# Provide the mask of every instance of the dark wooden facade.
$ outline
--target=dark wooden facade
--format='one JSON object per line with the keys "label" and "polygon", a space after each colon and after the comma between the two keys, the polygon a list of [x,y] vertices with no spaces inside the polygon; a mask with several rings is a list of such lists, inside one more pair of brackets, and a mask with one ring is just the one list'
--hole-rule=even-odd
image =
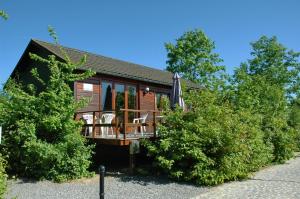
{"label": "dark wooden facade", "polygon": [[[112,145],[130,145],[131,141],[141,139],[140,132],[141,126],[146,126],[147,131],[144,137],[156,137],[156,133],[157,117],[159,117],[160,111],[158,107],[158,96],[161,95],[170,96],[171,88],[170,86],[156,84],[123,78],[99,74],[98,74],[93,77],[83,81],[74,82],[74,97],[78,100],[84,98],[88,100],[87,106],[78,111],[76,118],[81,119],[83,114],[93,114],[95,118],[100,118],[102,113],[109,112],[114,112],[121,111],[123,114],[121,123],[117,117],[113,121],[111,125],[105,125],[106,126],[113,127],[113,135],[108,137],[101,136],[101,128],[103,125],[97,123],[97,119],[94,119],[93,124],[87,125],[84,126],[83,130],[92,126],[93,132],[87,138],[94,139],[96,143]],[[102,107],[103,103],[102,95],[106,92],[102,90],[102,82],[108,82],[112,83],[112,111],[104,111]],[[125,100],[124,105],[121,109],[116,106],[116,84],[124,85],[124,96]],[[135,99],[135,107],[128,107],[128,87],[130,86],[136,88]],[[142,113],[148,113],[147,121],[143,124],[133,124],[133,118],[139,118]],[[136,128],[138,128],[140,134],[133,136],[133,133]],[[84,89],[84,84],[89,85],[89,90]],[[148,86],[149,92],[144,92]],[[129,114],[133,114],[130,119]]]}
{"label": "dark wooden facade", "polygon": [[[75,119],[82,119],[83,114],[89,114],[95,116],[92,124],[86,124],[83,129],[93,127],[92,135],[87,136],[104,144],[125,145],[129,145],[132,140],[140,139],[140,135],[132,136],[132,132],[137,129],[140,133],[143,125],[147,127],[146,137],[155,137],[157,120],[160,116],[158,105],[162,95],[170,96],[172,84],[172,74],[159,70],[118,60],[83,52],[79,50],[64,47],[64,49],[71,57],[73,61],[78,61],[83,55],[88,54],[88,60],[85,67],[79,69],[78,73],[87,69],[91,69],[97,71],[96,75],[86,80],[74,82],[73,88],[74,90],[74,97],[77,101],[85,97],[88,101],[87,106],[77,112]],[[29,52],[34,53],[46,58],[50,55],[55,55],[61,61],[65,61],[60,53],[60,48],[54,44],[35,40],[31,40],[14,70],[10,76],[15,79],[24,84],[35,84],[39,90],[43,90],[43,86],[33,78],[30,72],[32,68],[36,68],[43,79],[47,80],[49,77],[49,72],[46,66],[35,62],[29,58]],[[111,84],[111,106],[110,110],[104,110],[103,96],[105,93],[102,88],[105,81]],[[108,111],[116,114],[122,114],[114,119],[111,124],[99,124],[99,119],[103,113]],[[117,90],[117,86],[122,87],[124,91],[123,106],[118,106],[116,100]],[[101,136],[101,127],[108,127],[113,128],[114,136],[106,137]],[[142,124],[133,124],[133,118],[139,118],[143,113],[148,113],[147,121]],[[132,89],[135,92],[133,101]],[[149,88],[149,92],[145,92],[146,88]],[[131,87],[131,94],[128,92]]]}
{"label": "dark wooden facade", "polygon": [[[126,90],[127,85],[134,86],[136,87],[136,100],[137,104],[135,108],[139,110],[157,110],[157,103],[156,94],[162,94],[170,96],[171,92],[171,87],[169,86],[150,83],[134,80],[117,77],[110,76],[98,74],[96,76],[86,80],[82,81],[78,81],[74,83],[74,97],[78,100],[83,97],[90,98],[90,101],[87,106],[80,111],[94,111],[96,110],[101,111],[101,103],[103,103],[101,100],[102,93],[101,89],[101,85],[103,81],[108,82],[118,83],[124,85],[125,85],[125,99],[127,96],[127,88]],[[112,108],[116,110],[114,99],[115,92],[115,88],[113,85],[112,92]],[[83,85],[84,83],[93,85],[92,91],[84,90]],[[144,92],[147,86],[151,90],[147,93]],[[125,109],[129,108],[125,102]]]}

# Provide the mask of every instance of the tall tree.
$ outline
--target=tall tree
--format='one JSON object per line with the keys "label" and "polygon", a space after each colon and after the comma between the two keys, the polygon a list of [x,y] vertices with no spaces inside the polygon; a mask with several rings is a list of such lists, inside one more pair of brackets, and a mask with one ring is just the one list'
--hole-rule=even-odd
{"label": "tall tree", "polygon": [[200,83],[206,86],[217,79],[218,79],[222,72],[224,72],[225,68],[224,66],[219,65],[222,60],[217,53],[214,53],[215,46],[214,42],[207,37],[203,31],[196,29],[197,30],[185,32],[182,36],[177,39],[175,44],[170,43],[166,43],[165,45],[167,52],[167,70],[174,73],[177,72],[182,75],[182,77],[198,83]]}
{"label": "tall tree", "polygon": [[[223,76],[225,72],[223,66],[217,65],[221,60],[218,55],[212,52],[214,45],[205,35],[202,31],[196,30],[197,31],[188,32],[178,39],[176,45],[168,44],[166,46],[168,50],[168,70],[174,72],[179,72],[186,78],[204,85],[207,89],[191,90],[184,93],[184,98],[189,111],[183,111],[182,109],[166,110],[165,115],[166,122],[158,127],[160,139],[154,142],[146,141],[144,143],[150,155],[154,157],[154,165],[161,169],[171,177],[177,179],[190,181],[194,181],[199,184],[205,184],[212,185],[222,183],[225,181],[246,177],[249,172],[253,171],[270,162],[272,158],[272,148],[265,144],[263,137],[264,133],[260,127],[260,114],[253,114],[250,109],[236,109],[235,105],[228,96],[234,96],[236,92],[231,92],[231,86],[226,84]],[[224,85],[221,89],[214,89]]]}
{"label": "tall tree", "polygon": [[299,93],[299,77],[300,67],[298,59],[300,54],[291,50],[289,50],[277,41],[276,37],[269,38],[263,35],[258,41],[251,43],[252,48],[251,57],[246,63],[242,63],[240,67],[235,72],[234,77],[236,88],[235,104],[238,109],[248,109],[254,114],[259,114],[261,118],[261,128],[265,134],[265,140],[274,150],[273,152],[275,161],[283,161],[292,155],[294,144],[294,129],[288,125],[289,107],[289,98],[292,98]]}
{"label": "tall tree", "polygon": [[[2,149],[0,152],[0,199],[4,198],[5,193],[7,188],[7,182],[6,167],[6,162],[4,158],[2,156]],[[2,88],[0,88],[0,112],[4,111],[3,110],[3,104],[6,99],[5,98],[2,94]],[[8,16],[3,10],[0,10],[0,18],[3,18],[5,21],[8,17]],[[1,118],[0,120],[0,127],[1,125]]]}
{"label": "tall tree", "polygon": [[300,52],[294,52],[293,50],[289,50],[279,42],[275,36],[269,38],[263,35],[258,41],[251,43],[251,45],[253,50],[250,54],[254,57],[252,59],[248,60],[248,64],[244,64],[243,69],[247,74],[252,75],[260,75],[265,77],[267,81],[271,84],[275,84],[284,89],[286,93],[289,97],[295,96],[295,94],[299,94],[300,90],[300,78],[299,74],[300,70],[300,65],[299,60]]}

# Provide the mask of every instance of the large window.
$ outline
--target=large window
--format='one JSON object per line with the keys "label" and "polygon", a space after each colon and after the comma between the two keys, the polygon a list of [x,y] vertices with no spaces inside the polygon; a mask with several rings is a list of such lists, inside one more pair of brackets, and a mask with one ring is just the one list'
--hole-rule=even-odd
{"label": "large window", "polygon": [[103,111],[111,111],[113,107],[112,106],[112,84],[111,82],[107,82],[103,81],[102,83],[101,92],[102,90],[101,97],[101,106],[103,107],[101,107]]}
{"label": "large window", "polygon": [[[101,110],[106,111],[110,111],[115,110],[116,112],[116,117],[118,117],[119,122],[123,122],[124,117],[123,113],[125,112],[119,110],[123,108],[134,109],[138,108],[137,107],[137,96],[136,91],[137,93],[136,86],[134,85],[128,85],[121,83],[106,81],[102,81],[101,86]],[[128,112],[128,121],[130,122],[135,118],[136,114],[133,112]],[[127,89],[127,100],[125,100],[125,89]],[[127,104],[125,104],[125,101],[127,101]]]}

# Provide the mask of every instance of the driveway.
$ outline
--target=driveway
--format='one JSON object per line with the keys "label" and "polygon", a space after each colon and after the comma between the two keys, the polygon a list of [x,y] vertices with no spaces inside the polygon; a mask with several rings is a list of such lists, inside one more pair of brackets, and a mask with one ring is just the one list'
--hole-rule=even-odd
{"label": "driveway", "polygon": [[[202,198],[209,199],[219,198],[232,199],[245,199],[249,198],[275,199],[300,198],[300,157],[298,156],[285,164],[268,167],[256,173],[248,180],[232,182],[214,187],[201,187],[183,183],[177,183],[164,178],[154,177],[129,176],[123,175],[113,175],[105,177],[105,198],[110,199],[124,199],[128,198],[137,199],[141,198],[166,199]],[[79,199],[84,198],[95,199],[99,198],[99,176],[95,176],[94,178],[59,184],[46,181],[39,182],[22,180],[9,180],[9,191],[7,197],[9,199],[17,196],[18,199],[71,199]]]}

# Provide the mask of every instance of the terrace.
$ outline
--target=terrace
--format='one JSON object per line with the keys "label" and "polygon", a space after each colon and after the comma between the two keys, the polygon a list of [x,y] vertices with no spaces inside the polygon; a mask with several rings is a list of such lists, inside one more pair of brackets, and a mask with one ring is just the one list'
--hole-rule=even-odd
{"label": "terrace", "polygon": [[[96,142],[102,144],[123,146],[130,145],[132,140],[138,140],[144,138],[154,138],[158,137],[156,128],[158,123],[163,122],[163,117],[160,111],[156,110],[147,110],[125,109],[121,109],[118,111],[85,111],[77,112],[76,116],[76,120],[83,120],[84,124],[82,130],[82,135],[89,139],[94,139],[92,140]],[[106,122],[104,118],[106,116],[111,116]]]}

